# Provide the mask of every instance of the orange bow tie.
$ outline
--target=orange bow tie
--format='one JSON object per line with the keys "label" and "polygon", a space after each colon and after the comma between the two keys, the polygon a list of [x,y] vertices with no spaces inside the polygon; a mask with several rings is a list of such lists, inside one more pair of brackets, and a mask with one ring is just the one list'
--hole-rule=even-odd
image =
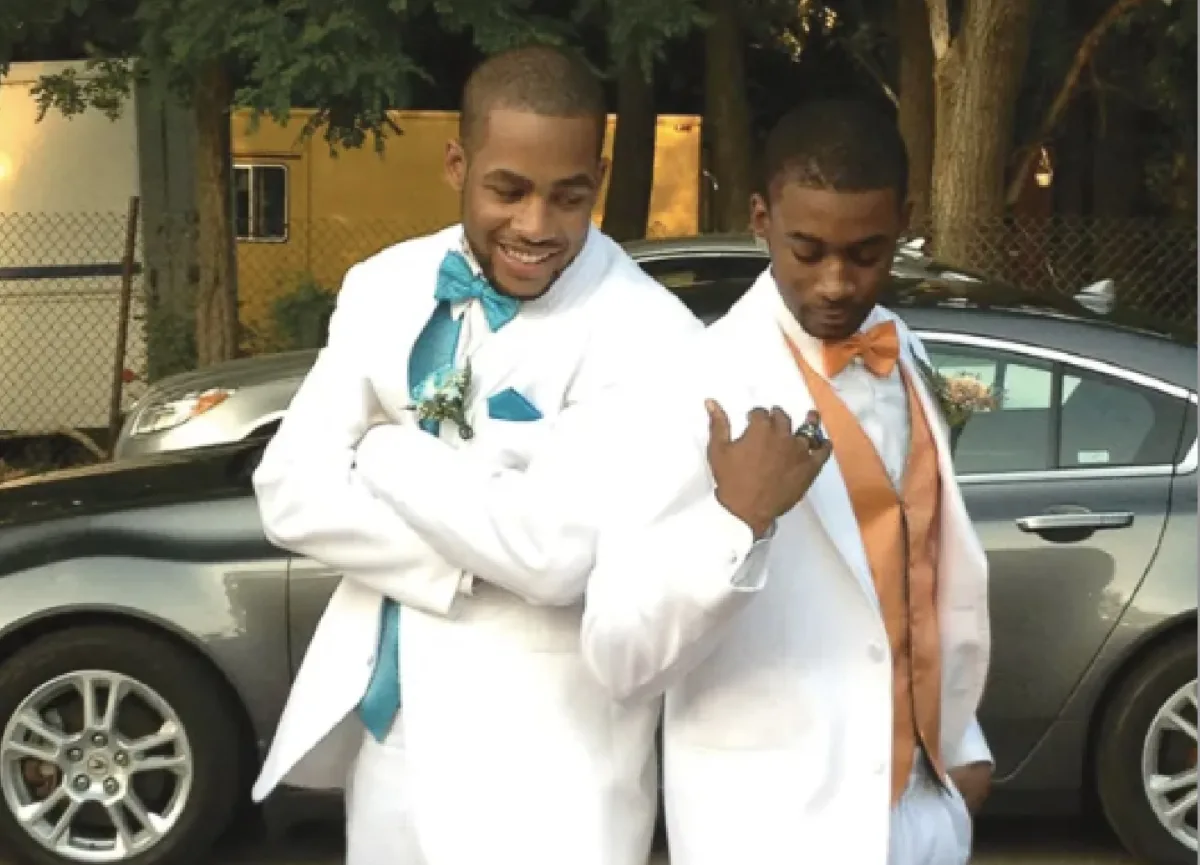
{"label": "orange bow tie", "polygon": [[824,343],[823,357],[826,375],[831,378],[843,371],[855,357],[861,357],[865,367],[877,377],[884,377],[891,374],[899,358],[899,340],[895,322],[887,321],[839,342]]}

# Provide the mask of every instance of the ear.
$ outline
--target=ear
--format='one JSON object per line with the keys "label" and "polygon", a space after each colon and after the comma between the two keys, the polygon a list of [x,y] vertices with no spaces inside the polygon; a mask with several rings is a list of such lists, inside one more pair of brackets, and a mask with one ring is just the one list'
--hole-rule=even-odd
{"label": "ear", "polygon": [[467,157],[462,143],[455,138],[447,142],[444,161],[444,169],[446,180],[455,192],[461,193],[465,184],[467,164]]}
{"label": "ear", "polygon": [[769,203],[761,193],[753,193],[750,199],[750,226],[754,235],[766,242],[770,227],[770,220]]}

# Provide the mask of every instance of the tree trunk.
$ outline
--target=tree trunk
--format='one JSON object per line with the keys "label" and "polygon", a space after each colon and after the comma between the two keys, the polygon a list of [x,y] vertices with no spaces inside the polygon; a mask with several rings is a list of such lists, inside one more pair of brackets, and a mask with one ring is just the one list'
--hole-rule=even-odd
{"label": "tree trunk", "polygon": [[193,105],[197,131],[196,175],[197,249],[199,280],[196,289],[196,345],[198,365],[202,367],[237,357],[239,329],[233,220],[230,142],[230,106],[233,88],[221,62],[213,62],[202,73],[198,82]]}
{"label": "tree trunk", "polygon": [[602,225],[603,231],[618,242],[644,237],[647,229],[653,180],[656,128],[656,118],[652,83],[647,80],[636,52],[628,52],[618,74],[618,112],[613,147],[613,154]]}
{"label": "tree trunk", "polygon": [[932,182],[935,114],[934,107],[933,55],[928,16],[924,0],[898,0],[897,19],[900,51],[899,78],[899,125],[907,148],[910,166],[909,179],[909,199],[913,206],[911,226],[914,232],[927,232]]}
{"label": "tree trunk", "polygon": [[931,207],[934,247],[939,258],[951,264],[997,271],[1003,262],[1006,167],[1012,146],[1016,103],[1028,56],[1033,0],[966,0],[960,27],[953,33],[946,0],[927,0],[934,57],[935,137]]}
{"label": "tree trunk", "polygon": [[745,232],[749,224],[749,199],[754,190],[751,130],[744,57],[744,47],[736,0],[708,0],[708,10],[713,18],[706,32],[705,121],[711,146],[712,160],[711,170],[715,178],[712,213],[713,227],[716,231]]}

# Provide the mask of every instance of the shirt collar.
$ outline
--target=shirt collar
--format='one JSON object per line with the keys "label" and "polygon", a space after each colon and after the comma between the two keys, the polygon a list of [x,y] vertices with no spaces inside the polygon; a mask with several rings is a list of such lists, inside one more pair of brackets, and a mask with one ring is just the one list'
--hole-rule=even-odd
{"label": "shirt collar", "polygon": [[[808,364],[823,377],[828,379],[824,362],[823,341],[811,335],[801,326],[785,303],[778,285],[772,277],[776,318],[782,330]],[[860,333],[887,319],[887,313],[880,307],[876,305],[859,328]]]}

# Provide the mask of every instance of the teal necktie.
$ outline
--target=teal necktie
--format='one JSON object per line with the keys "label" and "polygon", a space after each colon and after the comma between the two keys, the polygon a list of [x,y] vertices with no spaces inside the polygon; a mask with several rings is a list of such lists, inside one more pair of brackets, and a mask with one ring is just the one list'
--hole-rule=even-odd
{"label": "teal necktie", "polygon": [[[435,371],[453,366],[461,331],[461,319],[455,319],[451,312],[452,304],[475,297],[481,299],[491,330],[497,330],[513,318],[519,305],[516,301],[495,293],[481,277],[475,277],[463,255],[451,251],[445,258],[439,271],[435,296],[439,302],[415,342],[408,363],[408,380],[414,389]],[[376,662],[368,687],[358,708],[359,715],[365,726],[378,742],[384,741],[401,706],[398,667],[399,605],[389,597],[384,599]],[[420,421],[421,428],[429,434],[438,435],[440,424],[435,420]],[[483,285],[470,285],[470,279]]]}

